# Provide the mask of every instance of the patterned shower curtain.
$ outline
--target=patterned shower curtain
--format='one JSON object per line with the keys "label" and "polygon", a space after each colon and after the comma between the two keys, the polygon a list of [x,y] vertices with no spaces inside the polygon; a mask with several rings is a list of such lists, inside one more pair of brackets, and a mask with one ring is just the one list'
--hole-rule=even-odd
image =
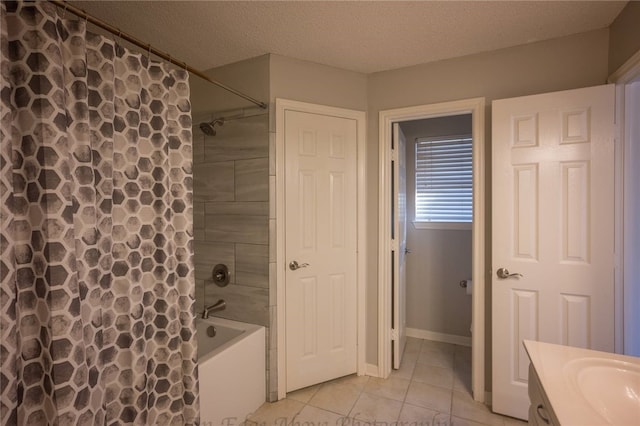
{"label": "patterned shower curtain", "polygon": [[0,261],[0,425],[46,425],[195,424],[198,420],[197,349],[195,342],[192,225],[192,150],[188,74],[122,48],[109,39],[86,31],[86,22],[63,19],[49,2],[1,2],[0,185],[1,256]]}

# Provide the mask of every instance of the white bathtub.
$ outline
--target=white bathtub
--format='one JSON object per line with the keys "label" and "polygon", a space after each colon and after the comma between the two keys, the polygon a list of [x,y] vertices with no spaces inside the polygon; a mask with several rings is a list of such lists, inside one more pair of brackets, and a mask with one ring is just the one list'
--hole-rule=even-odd
{"label": "white bathtub", "polygon": [[[218,318],[201,319],[197,318],[197,330],[199,365],[200,413],[200,426],[229,426],[238,425],[265,402],[266,397],[265,334],[265,327]],[[207,335],[207,328],[211,326],[216,327],[216,336],[212,338]]]}

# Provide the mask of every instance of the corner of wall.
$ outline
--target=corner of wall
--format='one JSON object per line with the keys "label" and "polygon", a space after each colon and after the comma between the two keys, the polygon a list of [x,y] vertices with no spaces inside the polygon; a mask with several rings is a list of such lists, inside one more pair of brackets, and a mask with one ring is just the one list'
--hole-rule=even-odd
{"label": "corner of wall", "polygon": [[629,1],[624,8],[612,23],[609,28],[609,40],[608,67],[609,75],[613,73],[638,51],[640,51],[640,14],[640,2],[636,1]]}

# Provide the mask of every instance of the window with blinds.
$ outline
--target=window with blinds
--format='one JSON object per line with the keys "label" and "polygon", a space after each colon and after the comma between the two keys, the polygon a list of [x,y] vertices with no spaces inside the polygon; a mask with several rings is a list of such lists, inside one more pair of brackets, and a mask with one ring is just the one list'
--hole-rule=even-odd
{"label": "window with blinds", "polygon": [[415,222],[420,223],[440,223],[463,224],[472,222],[472,136],[463,136],[459,137],[429,138],[416,140],[416,175]]}

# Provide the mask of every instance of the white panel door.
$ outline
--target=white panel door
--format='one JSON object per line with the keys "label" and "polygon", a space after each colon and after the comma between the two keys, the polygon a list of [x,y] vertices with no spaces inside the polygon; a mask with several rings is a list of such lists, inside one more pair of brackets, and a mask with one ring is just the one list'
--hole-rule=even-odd
{"label": "white panel door", "polygon": [[357,190],[356,174],[357,156],[357,129],[355,120],[289,110],[285,112],[285,161],[286,165],[285,184],[285,251],[287,262],[285,291],[286,309],[286,388],[287,392],[357,372],[357,360],[356,212]]}
{"label": "white panel door", "polygon": [[406,219],[407,215],[406,208],[406,139],[398,123],[393,123],[393,130],[393,188],[393,217],[397,218],[392,224],[393,262],[393,322],[392,326],[393,348],[393,369],[399,369],[406,340],[406,256],[407,252],[406,241]]}
{"label": "white panel door", "polygon": [[[495,101],[492,105],[493,122],[492,281],[493,345],[493,411],[526,419],[528,406],[527,379],[529,361],[522,344],[524,339],[609,351],[614,348],[614,87],[610,85]],[[499,278],[500,268],[506,268],[514,276]]]}

